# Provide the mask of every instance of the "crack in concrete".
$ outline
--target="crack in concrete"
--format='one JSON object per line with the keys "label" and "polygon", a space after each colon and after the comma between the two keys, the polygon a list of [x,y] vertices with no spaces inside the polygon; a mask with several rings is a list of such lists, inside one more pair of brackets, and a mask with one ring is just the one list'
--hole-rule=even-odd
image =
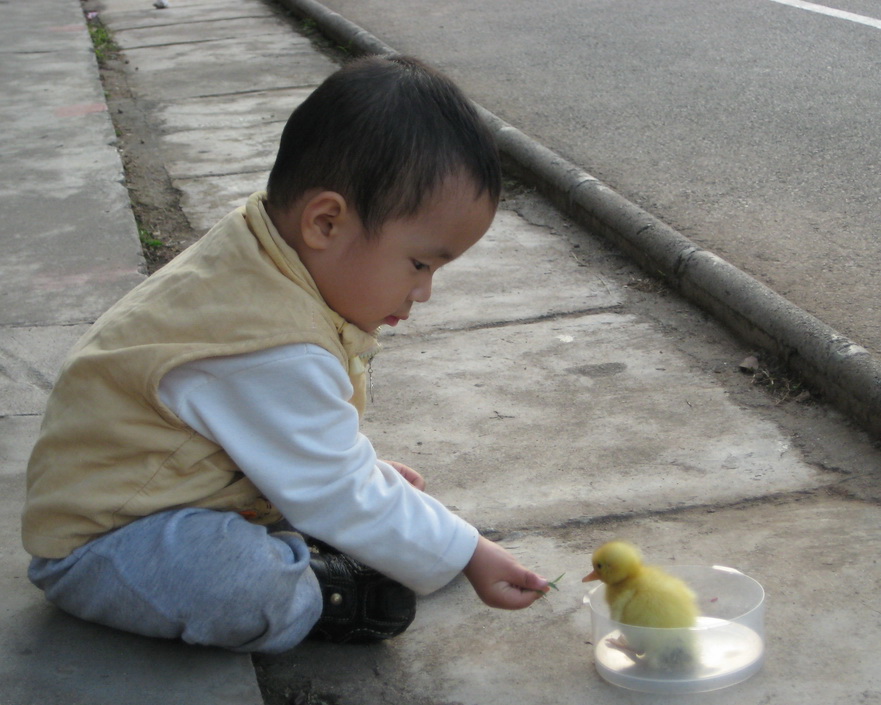
{"label": "crack in concrete", "polygon": [[541,323],[553,320],[564,320],[588,316],[608,314],[620,314],[626,312],[626,308],[622,303],[608,306],[593,307],[564,312],[559,312],[544,314],[532,317],[517,319],[509,319],[478,323],[471,325],[458,327],[450,326],[420,333],[408,333],[407,339],[424,339],[446,334],[467,332]]}
{"label": "crack in concrete", "polygon": [[757,506],[781,504],[798,501],[827,492],[831,492],[845,499],[870,504],[878,504],[879,502],[857,497],[853,497],[834,491],[839,483],[798,490],[780,492],[728,502],[721,502],[706,504],[692,504],[655,510],[641,510],[571,518],[564,521],[543,525],[520,525],[502,528],[477,525],[478,532],[496,542],[523,533],[537,534],[541,535],[562,531],[607,525],[619,522],[631,522],[635,520],[656,517],[669,517],[701,512],[709,514],[727,510],[741,510]]}

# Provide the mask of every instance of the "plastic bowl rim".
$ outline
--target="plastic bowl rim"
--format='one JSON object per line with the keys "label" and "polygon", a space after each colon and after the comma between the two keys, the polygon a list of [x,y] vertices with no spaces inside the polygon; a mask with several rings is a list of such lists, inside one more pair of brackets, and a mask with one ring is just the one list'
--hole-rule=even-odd
{"label": "plastic bowl rim", "polygon": [[[710,565],[690,564],[675,564],[665,565],[657,564],[656,567],[675,575],[677,569],[684,569],[695,568],[735,574],[747,579],[759,589],[759,598],[755,606],[737,616],[723,621],[736,623],[764,608],[766,595],[763,586],[754,578],[735,568],[717,564]],[[594,594],[606,584],[601,583],[589,589],[587,594],[591,611],[597,614],[602,618],[614,624],[623,624],[611,618],[611,616],[599,614],[594,606]],[[681,627],[677,628],[698,631],[717,628],[716,624],[707,626]],[[637,629],[649,631],[654,630],[664,631],[670,628],[636,626]],[[636,625],[624,625],[630,627]]]}

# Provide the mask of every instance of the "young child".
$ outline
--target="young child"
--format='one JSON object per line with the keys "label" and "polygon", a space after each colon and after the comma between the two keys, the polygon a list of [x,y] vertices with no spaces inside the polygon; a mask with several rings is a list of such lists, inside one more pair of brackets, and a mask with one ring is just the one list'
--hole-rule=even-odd
{"label": "young child", "polygon": [[33,557],[29,577],[59,607],[78,617],[134,632],[241,651],[279,652],[293,647],[310,634],[339,641],[384,638],[402,632],[413,618],[413,594],[434,592],[463,571],[482,601],[497,608],[523,609],[547,591],[548,583],[426,493],[421,475],[402,464],[381,461],[359,429],[369,363],[376,350],[375,330],[408,319],[413,304],[429,300],[433,273],[471,247],[490,227],[500,196],[500,171],[495,144],[468,102],[448,79],[409,57],[356,60],[330,77],[291,115],[265,193],[257,193],[180,256],[129,293],[101,317],[70,353],[49,400],[41,433],[30,459],[22,541]]}

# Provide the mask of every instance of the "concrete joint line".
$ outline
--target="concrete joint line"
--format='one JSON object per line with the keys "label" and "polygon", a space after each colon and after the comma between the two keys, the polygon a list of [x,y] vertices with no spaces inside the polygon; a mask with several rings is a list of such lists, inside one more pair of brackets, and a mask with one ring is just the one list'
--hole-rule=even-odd
{"label": "concrete joint line", "polygon": [[168,47],[181,46],[187,46],[221,42],[236,39],[235,35],[228,37],[222,37],[206,39],[195,39],[183,41],[177,41],[161,43],[127,46],[125,50],[127,52],[139,50],[143,50],[160,49]]}
{"label": "concrete joint line", "polygon": [[[318,85],[314,83],[304,83],[300,84],[289,84],[284,86],[274,87],[258,88],[193,95],[176,98],[172,102],[167,104],[178,104],[190,101],[195,101],[210,98],[232,97],[265,93],[284,93],[291,90],[314,89]],[[284,123],[288,119],[286,117],[268,121],[270,123],[279,122]]]}
{"label": "concrete joint line", "polygon": [[209,179],[254,174],[262,174],[267,171],[264,169],[249,169],[249,170],[203,173],[188,173],[177,174],[173,177],[173,181],[188,180]]}
{"label": "concrete joint line", "polygon": [[549,313],[526,318],[486,322],[462,327],[450,327],[444,328],[437,332],[433,331],[425,334],[424,337],[430,337],[437,334],[456,333],[503,328],[513,326],[526,326],[551,321],[612,314],[620,314],[624,312],[624,306],[619,304],[593,307],[560,312]]}
{"label": "concrete joint line", "polygon": [[634,511],[576,517],[545,527],[519,526],[506,528],[505,532],[545,530],[560,530],[584,528],[627,520],[673,516],[698,511],[718,511],[765,505],[772,505],[784,501],[812,496],[831,487],[845,483],[848,479],[840,479],[827,486],[815,489],[776,492],[760,497],[754,497],[725,502],[692,504],[672,506],[665,508],[650,508]]}
{"label": "concrete joint line", "polygon": [[[595,178],[475,103],[479,113],[495,135],[506,167],[538,187],[555,205],[594,234],[603,236],[625,252],[647,271],[663,277],[684,296],[709,312],[741,337],[783,359],[810,384],[822,391],[828,400],[875,435],[881,435],[881,362],[868,352],[718,256],[703,249]],[[312,19],[324,33],[354,53],[369,54],[395,53],[394,49],[363,29],[313,0],[280,0],[298,16]]]}
{"label": "concrete joint line", "polygon": [[114,30],[117,34],[123,32],[135,30],[149,30],[198,24],[206,24],[224,22],[231,22],[246,19],[262,19],[268,16],[263,14],[254,14],[235,17],[182,20],[177,20],[153,24],[139,24],[128,26],[120,26]]}

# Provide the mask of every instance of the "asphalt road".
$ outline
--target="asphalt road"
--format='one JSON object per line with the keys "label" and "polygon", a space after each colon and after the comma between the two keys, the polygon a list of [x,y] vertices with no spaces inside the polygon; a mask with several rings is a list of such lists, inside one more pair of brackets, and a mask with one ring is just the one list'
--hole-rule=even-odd
{"label": "asphalt road", "polygon": [[881,313],[877,284],[881,263],[881,3],[877,0],[834,0],[835,8],[788,0],[561,0],[476,3],[465,1],[322,0],[324,4],[401,51],[418,55],[453,76],[477,102],[596,176],[703,247],[719,255],[876,354],[881,354]]}

